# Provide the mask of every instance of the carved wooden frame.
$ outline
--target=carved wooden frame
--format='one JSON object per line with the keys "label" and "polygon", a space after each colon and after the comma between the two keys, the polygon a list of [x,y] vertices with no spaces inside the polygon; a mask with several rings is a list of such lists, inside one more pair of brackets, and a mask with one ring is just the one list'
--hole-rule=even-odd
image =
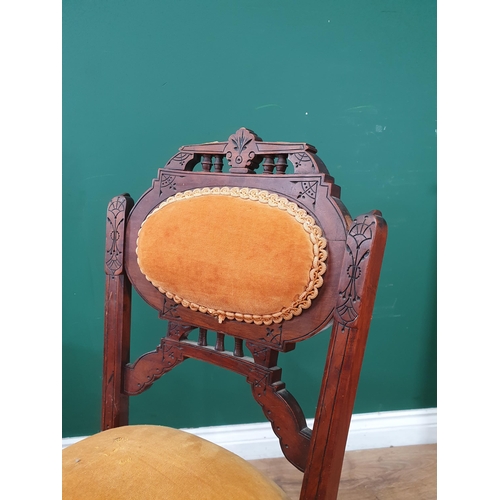
{"label": "carved wooden frame", "polygon": [[[158,174],[151,187],[134,205],[128,194],[116,197],[108,205],[106,259],[106,302],[102,430],[128,424],[128,397],[145,391],[156,380],[187,358],[195,358],[221,366],[245,376],[254,397],[271,423],[287,459],[304,473],[301,500],[336,498],[347,437],[382,261],[388,228],[379,211],[372,211],[353,220],[340,200],[340,191],[313,147],[304,143],[266,143],[254,133],[242,127],[226,141],[182,147]],[[140,271],[135,253],[137,234],[144,219],[164,201],[176,193],[199,188],[214,188],[224,186],[266,190],[291,200],[313,217],[327,241],[329,262],[319,292],[310,307],[288,321],[269,325],[227,320],[221,325],[215,317],[181,306],[154,287]],[[332,332],[313,430],[308,428],[300,405],[286,389],[277,362],[279,353],[293,350],[297,342],[304,340],[331,326]],[[129,363],[131,284],[146,302],[158,311],[160,318],[169,321],[167,333],[156,349]],[[207,330],[218,332],[215,346],[207,345]],[[228,335],[234,338],[234,352],[226,351],[224,338]],[[294,174],[284,176],[289,161],[292,165]],[[194,329],[200,330],[197,340],[188,339]],[[244,342],[252,356],[244,356]],[[224,173],[224,158],[229,165],[229,171]],[[202,172],[192,171],[199,162]],[[255,174],[262,162],[263,173]]]}

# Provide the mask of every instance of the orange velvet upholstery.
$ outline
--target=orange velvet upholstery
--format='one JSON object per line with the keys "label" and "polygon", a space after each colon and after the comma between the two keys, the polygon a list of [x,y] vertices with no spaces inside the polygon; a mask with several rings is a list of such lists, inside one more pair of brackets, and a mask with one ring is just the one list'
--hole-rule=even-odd
{"label": "orange velvet upholstery", "polygon": [[102,432],[81,441],[63,450],[63,478],[62,491],[64,500],[276,500],[288,498],[280,488],[250,464],[232,453],[192,434],[162,426],[141,425],[119,427]]}
{"label": "orange velvet upholstery", "polygon": [[292,318],[311,305],[311,301],[316,297],[326,268],[326,241],[312,217],[289,200],[272,193],[255,189],[222,187],[198,189],[179,193],[163,202],[146,219],[142,225],[137,242],[138,263],[142,272],[160,291],[184,306],[219,317],[220,323],[225,319],[268,324]]}

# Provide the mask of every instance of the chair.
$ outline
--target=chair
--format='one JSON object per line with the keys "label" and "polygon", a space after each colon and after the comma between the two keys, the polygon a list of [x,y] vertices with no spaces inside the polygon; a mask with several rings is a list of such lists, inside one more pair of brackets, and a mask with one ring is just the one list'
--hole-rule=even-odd
{"label": "chair", "polygon": [[[181,147],[154,179],[151,188],[134,204],[128,193],[113,198],[108,206],[105,264],[106,287],[102,416],[102,431],[63,450],[63,495],[64,499],[180,498],[234,500],[288,498],[280,488],[239,457],[192,434],[162,426],[128,425],[128,397],[140,394],[177,365],[192,357],[242,374],[276,434],[285,457],[304,474],[300,500],[336,499],[350,421],[385,247],[387,226],[379,211],[373,211],[352,219],[340,199],[340,190],[311,145],[302,143],[267,142],[243,127],[225,141]],[[331,326],[331,336],[313,429],[308,428],[302,409],[283,383],[277,355],[291,351],[297,345]],[[168,324],[167,333],[157,348],[130,363],[131,286]],[[208,345],[207,331],[217,332],[215,345]],[[228,351],[228,338],[234,347]]]}

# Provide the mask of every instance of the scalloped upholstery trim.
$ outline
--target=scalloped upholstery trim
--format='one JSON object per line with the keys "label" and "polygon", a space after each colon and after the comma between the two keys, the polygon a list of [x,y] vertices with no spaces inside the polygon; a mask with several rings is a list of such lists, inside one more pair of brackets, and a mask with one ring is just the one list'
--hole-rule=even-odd
{"label": "scalloped upholstery trim", "polygon": [[[303,209],[286,198],[264,190],[233,187],[216,187],[214,188],[202,188],[180,192],[164,201],[150,213],[143,222],[138,234],[136,253],[139,267],[146,278],[162,293],[179,304],[194,311],[198,311],[216,317],[221,324],[226,319],[249,323],[270,325],[285,320],[290,320],[310,307],[313,299],[317,297],[319,288],[323,285],[323,275],[326,271],[327,247],[326,239],[322,235],[322,231],[311,216]],[[290,305],[279,310],[265,314],[250,314],[244,311],[228,311],[209,307],[188,300],[162,287],[160,283],[153,279],[144,271],[140,257],[141,232],[148,219],[169,204],[202,196],[217,196],[234,197],[259,202],[287,213],[297,221],[308,235],[312,250],[312,260],[309,272],[309,280],[302,293],[297,296]]]}

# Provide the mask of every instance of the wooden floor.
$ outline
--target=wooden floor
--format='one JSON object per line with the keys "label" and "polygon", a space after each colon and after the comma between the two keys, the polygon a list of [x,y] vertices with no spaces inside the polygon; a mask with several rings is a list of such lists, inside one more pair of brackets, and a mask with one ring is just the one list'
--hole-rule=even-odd
{"label": "wooden floor", "polygon": [[[437,496],[437,447],[435,444],[354,451],[346,452],[339,491],[338,500],[435,500]],[[284,491],[289,495],[291,500],[298,500],[302,478],[302,474],[296,469],[284,458],[276,458],[251,461],[255,466],[281,486]]]}

